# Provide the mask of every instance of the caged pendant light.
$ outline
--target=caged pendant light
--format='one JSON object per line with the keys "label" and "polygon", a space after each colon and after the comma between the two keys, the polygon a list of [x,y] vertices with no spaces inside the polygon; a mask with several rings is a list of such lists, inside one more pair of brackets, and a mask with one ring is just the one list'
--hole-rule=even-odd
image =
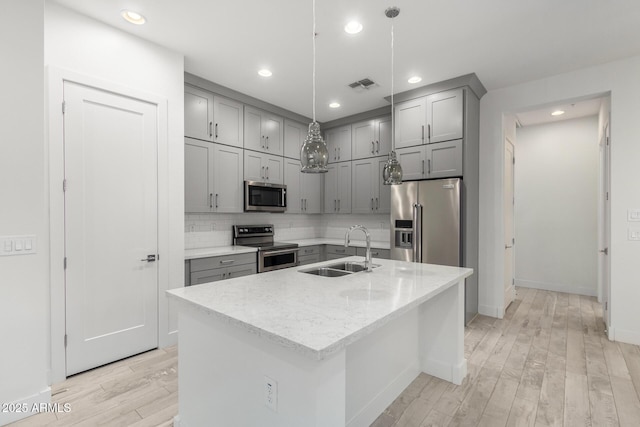
{"label": "caged pendant light", "polygon": [[383,179],[385,185],[395,185],[402,184],[402,168],[396,156],[395,147],[395,127],[394,94],[394,32],[393,19],[400,13],[400,9],[394,6],[386,9],[385,14],[387,17],[392,19],[391,30],[391,113],[392,124],[391,128],[392,150],[389,154],[389,157],[383,168]]}
{"label": "caged pendant light", "polygon": [[316,121],[316,45],[315,41],[316,37],[316,27],[315,0],[313,0],[313,30],[312,34],[313,48],[313,121],[309,125],[308,134],[301,148],[300,158],[301,166],[301,172],[306,173],[324,173],[328,172],[327,166],[328,160],[328,151],[327,146],[320,133],[320,126]]}

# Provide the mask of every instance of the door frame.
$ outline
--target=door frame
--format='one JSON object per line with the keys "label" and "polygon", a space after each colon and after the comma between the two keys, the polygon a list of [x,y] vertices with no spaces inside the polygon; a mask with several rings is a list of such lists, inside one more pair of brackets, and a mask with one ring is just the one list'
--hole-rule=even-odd
{"label": "door frame", "polygon": [[[515,301],[515,248],[515,181],[515,150],[516,144],[509,136],[505,135],[503,146],[503,222],[504,232],[503,236],[507,235],[506,224],[507,224],[505,212],[504,195],[507,185],[507,177],[506,170],[504,170],[505,165],[504,158],[506,154],[508,145],[512,147],[513,160],[511,180],[512,196],[513,196],[512,205],[512,213],[511,223],[512,227],[511,234],[513,237],[512,248],[511,270],[512,274],[511,297],[509,304],[505,304],[505,297],[504,284],[507,278],[504,278],[502,285],[502,304],[503,308],[502,312],[502,316],[504,316],[509,305]],[[503,250],[503,258],[506,264],[506,254]],[[505,241],[504,237],[502,243],[506,245]]]}
{"label": "door frame", "polygon": [[[602,132],[599,143],[599,160],[598,205],[598,248],[599,252],[598,257],[597,297],[599,302],[603,304],[607,304],[607,309],[603,309],[603,319],[609,329],[610,324],[610,316],[611,308],[608,304],[610,301],[610,289],[611,283],[610,274],[611,224],[610,226],[611,210],[611,149],[610,126],[610,117],[608,117],[606,122],[601,130]],[[608,255],[601,255],[600,252],[605,248],[609,249]]]}
{"label": "door frame", "polygon": [[[65,309],[64,241],[64,198],[62,187],[64,176],[64,124],[62,110],[62,104],[64,100],[63,87],[64,80],[140,100],[155,105],[157,109],[158,139],[157,159],[158,203],[158,254],[169,254],[169,232],[168,201],[166,195],[168,191],[168,177],[166,172],[168,168],[168,99],[152,94],[143,92],[112,82],[49,65],[46,69],[47,77],[45,81],[47,131],[45,137],[47,141],[44,161],[45,173],[48,177],[49,217],[50,328],[51,371],[49,377],[50,385],[66,380],[66,354],[64,339],[66,328]],[[169,263],[158,261],[158,342],[161,347],[166,341],[163,335],[168,329],[168,305],[162,303],[162,293],[169,288]]]}

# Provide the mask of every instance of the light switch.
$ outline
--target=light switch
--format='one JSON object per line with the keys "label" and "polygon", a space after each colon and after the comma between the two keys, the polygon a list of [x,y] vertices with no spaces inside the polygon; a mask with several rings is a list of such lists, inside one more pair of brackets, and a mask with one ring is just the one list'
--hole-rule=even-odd
{"label": "light switch", "polygon": [[32,240],[30,239],[26,239],[24,242],[24,247],[25,251],[31,251],[32,249]]}
{"label": "light switch", "polygon": [[4,252],[11,252],[13,249],[13,241],[11,240],[5,240],[4,243]]}
{"label": "light switch", "polygon": [[16,252],[24,250],[23,249],[23,241],[20,239],[16,239],[14,242],[14,249]]}
{"label": "light switch", "polygon": [[28,255],[36,253],[37,241],[37,236],[33,235],[24,235],[20,236],[0,236],[0,256]]}
{"label": "light switch", "polygon": [[640,241],[640,228],[634,227],[630,227],[628,230],[628,240],[633,241]]}
{"label": "light switch", "polygon": [[628,212],[628,221],[634,222],[636,221],[640,221],[640,209],[629,209]]}

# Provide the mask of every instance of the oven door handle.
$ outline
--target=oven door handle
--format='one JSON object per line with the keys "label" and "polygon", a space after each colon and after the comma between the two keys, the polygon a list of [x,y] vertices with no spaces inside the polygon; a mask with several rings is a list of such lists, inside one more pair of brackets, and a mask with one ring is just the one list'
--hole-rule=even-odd
{"label": "oven door handle", "polygon": [[263,256],[268,256],[281,254],[286,253],[296,252],[299,251],[300,248],[289,248],[291,249],[286,249],[270,251],[264,251],[262,252]]}

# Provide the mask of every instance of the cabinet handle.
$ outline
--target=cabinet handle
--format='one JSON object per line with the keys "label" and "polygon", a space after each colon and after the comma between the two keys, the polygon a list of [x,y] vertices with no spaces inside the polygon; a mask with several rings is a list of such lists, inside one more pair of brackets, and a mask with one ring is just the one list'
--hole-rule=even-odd
{"label": "cabinet handle", "polygon": [[342,148],[338,147],[338,160],[340,160],[341,156],[341,152],[340,154],[341,149]]}
{"label": "cabinet handle", "polygon": [[266,179],[269,180],[269,167],[267,166],[265,170]]}
{"label": "cabinet handle", "polygon": [[431,173],[431,159],[429,159],[427,160],[428,168],[428,175],[432,174]]}
{"label": "cabinet handle", "polygon": [[372,250],[371,255],[374,256],[378,256],[379,254],[379,252],[373,252]]}
{"label": "cabinet handle", "polygon": [[222,276],[223,280],[225,278],[226,274],[227,273],[223,273]]}
{"label": "cabinet handle", "polygon": [[216,123],[215,126],[215,139],[219,138],[218,137],[218,123]]}
{"label": "cabinet handle", "polygon": [[209,125],[209,136],[211,137],[213,136],[212,131],[212,124],[214,123],[210,122]]}
{"label": "cabinet handle", "polygon": [[428,126],[428,138],[430,144],[431,140],[430,142],[431,139],[430,125],[430,123]]}
{"label": "cabinet handle", "polygon": [[374,141],[370,141],[372,142],[372,148],[371,153],[374,154],[375,149],[375,145]]}
{"label": "cabinet handle", "polygon": [[213,208],[213,193],[210,193],[209,200],[210,198],[210,208]]}
{"label": "cabinet handle", "polygon": [[268,151],[269,147],[269,136],[266,136],[266,148]]}
{"label": "cabinet handle", "polygon": [[265,168],[263,165],[261,168],[261,178],[264,179],[265,179],[265,174],[264,170]]}
{"label": "cabinet handle", "polygon": [[265,148],[265,136],[263,135],[261,136],[262,140],[262,145],[261,143],[262,148]]}
{"label": "cabinet handle", "polygon": [[337,201],[338,200],[334,199],[334,211],[337,211]]}
{"label": "cabinet handle", "polygon": [[374,208],[374,198],[371,198],[371,209],[373,212]]}
{"label": "cabinet handle", "polygon": [[422,160],[422,175],[426,174],[425,173],[425,162],[426,161]]}
{"label": "cabinet handle", "polygon": [[215,207],[218,208],[218,196],[220,195],[216,194],[215,195]]}
{"label": "cabinet handle", "polygon": [[375,199],[376,201],[376,210],[379,210],[379,198],[376,197]]}
{"label": "cabinet handle", "polygon": [[220,263],[221,264],[225,265],[234,263],[236,261],[233,259],[229,260],[221,260]]}
{"label": "cabinet handle", "polygon": [[379,153],[379,150],[380,146],[379,141],[376,141],[377,148],[376,149],[376,153]]}
{"label": "cabinet handle", "polygon": [[424,125],[422,125],[421,128],[421,138],[424,144]]}

